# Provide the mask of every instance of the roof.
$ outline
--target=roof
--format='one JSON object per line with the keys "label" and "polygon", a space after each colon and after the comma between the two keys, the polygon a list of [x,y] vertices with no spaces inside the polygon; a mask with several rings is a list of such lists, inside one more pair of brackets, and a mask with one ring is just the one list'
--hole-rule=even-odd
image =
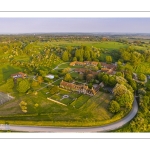
{"label": "roof", "polygon": [[12,77],[15,76],[19,76],[20,75],[22,77],[26,76],[26,74],[22,72],[19,72],[11,75]]}

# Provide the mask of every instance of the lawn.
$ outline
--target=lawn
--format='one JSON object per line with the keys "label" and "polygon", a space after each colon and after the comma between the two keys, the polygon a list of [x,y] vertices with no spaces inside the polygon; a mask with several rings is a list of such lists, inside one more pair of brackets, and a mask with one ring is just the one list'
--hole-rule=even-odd
{"label": "lawn", "polygon": [[[76,92],[72,92],[61,90],[60,90],[59,94],[57,93],[53,95],[47,94],[48,95],[44,94],[49,90],[46,88],[40,91],[39,91],[37,95],[32,94],[34,93],[27,94],[29,95],[26,94],[16,97],[16,99],[10,101],[0,106],[0,123],[5,123],[6,121],[11,124],[37,125],[60,126],[92,126],[103,125],[117,120],[121,118],[119,117],[114,119],[114,115],[109,112],[107,108],[109,104],[110,98],[111,95],[106,93],[99,92],[94,96],[93,97],[86,95],[80,94]],[[22,112],[21,108],[19,105],[21,101],[25,101],[27,104],[27,111],[26,113]],[[50,97],[59,102],[66,104],[68,106],[64,106],[53,102],[48,100],[47,97]],[[60,99],[63,95],[67,95],[70,97],[60,100]],[[34,104],[38,104],[38,107],[34,107],[37,106]]]}
{"label": "lawn", "polygon": [[2,81],[6,81],[9,77],[10,79],[11,74],[13,74],[17,72],[21,71],[23,70],[19,67],[11,66],[12,65],[5,63],[7,64],[1,64],[0,67],[0,83],[2,83]]}
{"label": "lawn", "polygon": [[63,47],[72,46],[80,46],[82,45],[92,47],[92,46],[98,48],[109,49],[107,50],[118,49],[123,48],[128,46],[127,44],[119,43],[120,42],[108,41],[96,41],[98,42],[92,41],[75,41],[69,42],[71,41],[64,41],[62,40],[58,42],[51,42],[51,45],[55,46],[55,45]]}

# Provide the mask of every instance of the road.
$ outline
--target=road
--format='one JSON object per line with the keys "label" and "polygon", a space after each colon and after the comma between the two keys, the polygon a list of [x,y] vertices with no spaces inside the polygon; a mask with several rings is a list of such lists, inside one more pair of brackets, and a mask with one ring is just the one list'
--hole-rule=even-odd
{"label": "road", "polygon": [[14,125],[7,125],[1,124],[0,126],[0,130],[9,130],[13,131],[30,132],[56,132],[54,133],[58,132],[58,133],[62,132],[66,133],[64,132],[79,132],[77,133],[82,132],[80,133],[89,132],[104,132],[113,130],[117,129],[121,127],[127,123],[134,118],[135,114],[136,115],[138,111],[138,105],[136,101],[136,99],[134,99],[133,105],[132,109],[128,115],[122,119],[118,121],[107,125],[96,127],[52,127],[36,126],[30,126]]}

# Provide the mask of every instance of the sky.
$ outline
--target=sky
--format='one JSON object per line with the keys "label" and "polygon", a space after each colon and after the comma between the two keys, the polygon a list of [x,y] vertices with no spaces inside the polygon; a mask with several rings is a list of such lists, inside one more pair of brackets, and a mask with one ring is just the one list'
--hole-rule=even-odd
{"label": "sky", "polygon": [[9,34],[30,33],[53,33],[58,32],[56,33],[63,32],[83,32],[87,33],[100,32],[105,32],[126,33],[150,33],[150,18],[0,18],[0,34]]}

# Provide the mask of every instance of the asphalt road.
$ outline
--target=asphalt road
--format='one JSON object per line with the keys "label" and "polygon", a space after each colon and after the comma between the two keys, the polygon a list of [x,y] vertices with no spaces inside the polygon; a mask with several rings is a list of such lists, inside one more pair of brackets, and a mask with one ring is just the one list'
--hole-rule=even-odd
{"label": "asphalt road", "polygon": [[96,127],[52,127],[36,126],[30,126],[14,125],[9,125],[1,124],[0,126],[0,130],[9,130],[13,131],[30,132],[56,132],[54,133],[58,132],[58,133],[62,132],[66,133],[64,132],[76,132],[80,133],[87,132],[104,132],[113,130],[117,129],[121,127],[127,123],[134,118],[135,114],[136,115],[138,111],[138,105],[135,99],[134,100],[132,109],[128,115],[122,119],[118,121],[107,125]]}

